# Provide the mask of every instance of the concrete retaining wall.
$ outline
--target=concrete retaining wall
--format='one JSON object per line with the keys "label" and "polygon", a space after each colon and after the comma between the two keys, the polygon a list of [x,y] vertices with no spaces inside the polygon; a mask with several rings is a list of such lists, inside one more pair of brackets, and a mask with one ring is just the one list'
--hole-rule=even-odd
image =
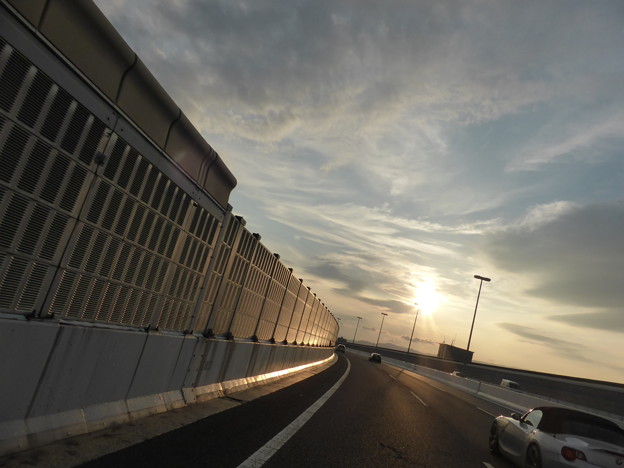
{"label": "concrete retaining wall", "polygon": [[122,423],[189,404],[220,396],[332,357],[333,349],[207,339],[202,336],[105,328],[82,323],[42,322],[15,320],[0,320],[0,340],[4,354],[0,367],[0,455],[33,447],[70,436],[90,432],[117,423]]}

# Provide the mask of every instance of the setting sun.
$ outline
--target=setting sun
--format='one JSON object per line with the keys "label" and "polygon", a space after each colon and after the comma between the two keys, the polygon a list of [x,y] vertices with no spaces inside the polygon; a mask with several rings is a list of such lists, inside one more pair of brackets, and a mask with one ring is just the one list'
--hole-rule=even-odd
{"label": "setting sun", "polygon": [[418,305],[420,312],[426,315],[431,314],[437,310],[442,300],[442,296],[437,291],[432,281],[428,280],[418,285],[416,291],[414,302]]}

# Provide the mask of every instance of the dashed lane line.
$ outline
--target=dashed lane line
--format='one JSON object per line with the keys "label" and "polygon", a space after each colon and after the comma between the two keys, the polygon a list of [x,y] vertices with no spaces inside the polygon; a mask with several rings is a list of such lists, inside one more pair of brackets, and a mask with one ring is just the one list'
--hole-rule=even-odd
{"label": "dashed lane line", "polygon": [[314,403],[279,433],[237,467],[239,468],[259,468],[265,463],[305,424],[325,403],[342,384],[350,372],[351,365],[349,360],[347,359],[348,366],[345,372],[339,380],[318,400]]}
{"label": "dashed lane line", "polygon": [[414,392],[410,391],[410,392],[423,406],[428,407],[428,404],[417,395]]}
{"label": "dashed lane line", "polygon": [[[423,406],[428,407],[428,404],[425,402],[417,395],[414,392],[410,391],[410,392]],[[496,416],[482,408],[478,407],[475,407],[479,410],[489,415],[489,416],[496,417]],[[449,392],[444,389],[440,388],[441,387],[434,386],[435,388],[443,393],[450,394]],[[484,467],[489,468],[496,468],[491,464],[487,462],[483,462]],[[397,379],[394,375],[388,374],[392,379],[397,380]]]}

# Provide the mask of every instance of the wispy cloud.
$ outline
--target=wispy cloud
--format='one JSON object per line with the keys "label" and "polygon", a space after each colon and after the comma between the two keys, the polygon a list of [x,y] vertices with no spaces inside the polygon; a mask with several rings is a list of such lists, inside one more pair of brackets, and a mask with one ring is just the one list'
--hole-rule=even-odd
{"label": "wispy cloud", "polygon": [[528,327],[512,323],[499,323],[498,326],[502,329],[513,335],[521,342],[532,345],[539,345],[545,347],[555,354],[566,358],[589,362],[591,362],[579,346],[578,342],[558,339],[547,335],[538,330]]}
{"label": "wispy cloud", "polygon": [[[526,294],[543,298],[553,302],[578,307],[601,308],[620,310],[624,300],[624,257],[619,254],[624,233],[624,201],[576,207],[568,204],[552,204],[550,210],[539,209],[531,211],[537,214],[541,224],[529,223],[487,235],[483,244],[484,252],[493,264],[504,270],[525,275],[529,280]],[[547,210],[552,217],[549,221],[543,216]]]}
{"label": "wispy cloud", "polygon": [[545,141],[538,142],[536,147],[531,147],[525,150],[526,152],[517,158],[508,166],[508,170],[537,170],[543,165],[566,159],[571,162],[590,164],[599,164],[605,157],[612,158],[612,152],[624,142],[624,114],[619,114],[611,118],[589,126],[587,126],[587,122],[577,123],[583,128],[561,129],[564,131],[541,136]]}

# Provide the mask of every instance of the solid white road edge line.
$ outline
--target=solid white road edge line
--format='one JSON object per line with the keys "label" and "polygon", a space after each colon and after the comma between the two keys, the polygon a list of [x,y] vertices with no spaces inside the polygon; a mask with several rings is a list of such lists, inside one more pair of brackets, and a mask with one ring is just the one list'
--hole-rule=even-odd
{"label": "solid white road edge line", "polygon": [[495,468],[494,466],[489,463],[485,462],[483,462],[484,466],[488,468]]}
{"label": "solid white road edge line", "polygon": [[423,401],[420,397],[413,392],[410,391],[410,392],[423,406],[428,407],[428,404]]}
{"label": "solid white road edge line", "polygon": [[348,366],[343,375],[321,398],[314,403],[284,429],[253,454],[246,460],[237,467],[239,468],[256,468],[260,467],[265,463],[305,424],[325,403],[342,384],[350,372],[350,362],[347,358]]}

